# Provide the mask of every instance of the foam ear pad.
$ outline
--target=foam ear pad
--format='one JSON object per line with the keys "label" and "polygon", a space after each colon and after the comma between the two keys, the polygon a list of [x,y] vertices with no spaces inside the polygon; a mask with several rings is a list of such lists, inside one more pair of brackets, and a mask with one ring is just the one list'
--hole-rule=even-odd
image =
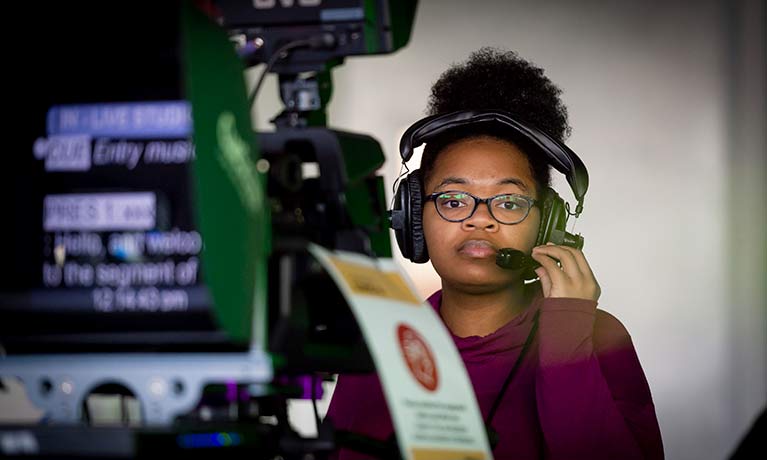
{"label": "foam ear pad", "polygon": [[410,235],[410,194],[409,187],[406,180],[401,180],[398,186],[394,197],[392,210],[390,212],[390,226],[394,231],[395,237],[401,253],[406,258],[410,259],[412,252],[412,239]]}
{"label": "foam ear pad", "polygon": [[429,259],[423,232],[422,220],[423,202],[422,184],[420,170],[415,170],[401,181],[395,194],[390,223],[391,227],[394,231],[398,245],[403,256],[415,263],[426,263]]}
{"label": "foam ear pad", "polygon": [[412,243],[412,251],[410,260],[415,263],[424,263],[429,260],[428,249],[426,245],[423,228],[423,187],[420,169],[417,169],[407,176],[406,183],[409,191],[410,215],[410,235]]}

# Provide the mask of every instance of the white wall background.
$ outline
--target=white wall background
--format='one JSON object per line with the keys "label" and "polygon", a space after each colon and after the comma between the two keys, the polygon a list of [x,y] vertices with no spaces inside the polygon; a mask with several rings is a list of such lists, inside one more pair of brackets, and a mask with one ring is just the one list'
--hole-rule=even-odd
{"label": "white wall background", "polygon": [[[393,56],[350,59],[334,72],[335,94],[330,106],[330,125],[375,136],[382,144],[389,159],[383,171],[390,186],[399,169],[397,143],[404,128],[423,115],[430,86],[450,63],[464,61],[470,52],[484,45],[504,46],[537,63],[563,91],[574,131],[568,143],[585,160],[591,174],[591,186],[578,230],[586,236],[586,252],[604,291],[599,305],[619,317],[629,329],[652,389],[669,459],[725,459],[767,402],[767,243],[767,193],[765,51],[767,14],[764,0],[647,0],[643,1],[551,0],[421,0],[410,45]],[[257,125],[263,128],[279,109],[275,79],[269,76],[255,106]],[[426,296],[439,286],[430,265],[418,266],[402,261]],[[34,411],[2,406],[0,417]],[[562,180],[558,190],[570,196]]]}
{"label": "white wall background", "polygon": [[[548,76],[563,89],[574,133],[567,143],[580,155],[590,170],[591,185],[578,230],[586,236],[586,253],[604,291],[599,306],[618,316],[630,331],[652,389],[669,459],[726,459],[767,401],[765,263],[767,258],[765,204],[765,6],[761,0],[643,1],[513,1],[421,0],[410,45],[394,55],[351,59],[334,71],[335,93],[330,105],[330,126],[373,135],[381,142],[389,159],[384,171],[389,188],[399,169],[397,146],[401,132],[424,113],[430,85],[450,63],[464,61],[470,52],[486,44],[511,49],[545,69]],[[276,82],[269,76],[253,113],[262,128],[278,109]],[[439,286],[430,265],[418,266],[403,262],[426,296]],[[572,198],[563,180],[557,189]]]}

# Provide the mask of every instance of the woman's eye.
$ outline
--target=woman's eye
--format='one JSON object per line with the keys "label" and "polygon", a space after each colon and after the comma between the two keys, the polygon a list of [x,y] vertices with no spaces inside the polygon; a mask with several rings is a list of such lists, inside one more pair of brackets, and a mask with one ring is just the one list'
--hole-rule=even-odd
{"label": "woman's eye", "polygon": [[517,200],[513,198],[507,197],[509,198],[498,198],[497,201],[496,207],[501,209],[505,211],[512,211],[517,210],[522,208],[522,204]]}
{"label": "woman's eye", "polygon": [[466,201],[468,196],[464,194],[453,194],[449,193],[443,195],[438,198],[439,205],[444,209],[454,209],[466,206],[467,205]]}
{"label": "woman's eye", "polygon": [[510,210],[516,209],[520,206],[515,202],[509,201],[505,201],[500,204],[500,205],[503,209]]}
{"label": "woman's eye", "polygon": [[448,199],[443,202],[443,206],[447,208],[457,208],[462,206],[465,204],[460,201],[456,199]]}

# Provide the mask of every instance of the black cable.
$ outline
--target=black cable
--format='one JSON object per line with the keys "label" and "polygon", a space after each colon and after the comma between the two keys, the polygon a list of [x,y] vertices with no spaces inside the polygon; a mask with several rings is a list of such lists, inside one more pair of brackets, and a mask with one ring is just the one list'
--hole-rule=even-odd
{"label": "black cable", "polygon": [[256,84],[253,90],[248,97],[249,106],[252,106],[266,76],[278,59],[286,52],[292,49],[300,47],[309,46],[311,42],[309,39],[300,39],[289,42],[276,50],[269,59]]}
{"label": "black cable", "polygon": [[392,188],[392,195],[393,197],[396,193],[396,187],[403,177],[410,173],[410,172],[409,168],[405,162],[404,161],[401,165],[400,171],[398,176],[393,183]]}
{"label": "black cable", "polygon": [[120,399],[121,421],[124,426],[130,426],[130,419],[128,411],[128,406],[126,400],[126,395],[120,395]]}
{"label": "black cable", "polygon": [[285,44],[276,50],[269,59],[256,84],[253,90],[248,97],[249,106],[252,106],[267,74],[278,60],[287,52],[296,48],[308,47],[314,49],[319,49],[324,48],[329,49],[334,47],[336,43],[335,35],[328,33],[323,33],[307,38],[294,40]]}
{"label": "black cable", "polygon": [[90,408],[88,404],[88,400],[90,396],[89,396],[85,398],[82,409],[82,415],[83,421],[86,426],[92,426],[92,418],[90,412]]}
{"label": "black cable", "polygon": [[320,419],[317,404],[317,400],[316,383],[317,383],[315,374],[313,374],[311,381],[311,395],[312,403],[316,425],[317,432],[319,436],[321,420]]}
{"label": "black cable", "polygon": [[540,309],[538,309],[533,318],[533,324],[524,344],[519,356],[510,371],[502,386],[500,391],[493,404],[484,423],[489,433],[491,429],[491,424],[495,414],[506,391],[522,362],[524,357],[529,349],[532,342],[537,331],[538,325],[538,320],[540,313]]}

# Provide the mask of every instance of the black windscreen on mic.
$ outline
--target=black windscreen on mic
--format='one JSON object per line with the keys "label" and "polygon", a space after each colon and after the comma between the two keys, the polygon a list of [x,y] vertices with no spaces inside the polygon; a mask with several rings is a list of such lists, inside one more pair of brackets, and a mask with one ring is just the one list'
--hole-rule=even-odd
{"label": "black windscreen on mic", "polygon": [[533,265],[533,260],[523,252],[512,248],[501,248],[496,255],[496,264],[505,269],[511,269],[515,270],[527,267]]}

